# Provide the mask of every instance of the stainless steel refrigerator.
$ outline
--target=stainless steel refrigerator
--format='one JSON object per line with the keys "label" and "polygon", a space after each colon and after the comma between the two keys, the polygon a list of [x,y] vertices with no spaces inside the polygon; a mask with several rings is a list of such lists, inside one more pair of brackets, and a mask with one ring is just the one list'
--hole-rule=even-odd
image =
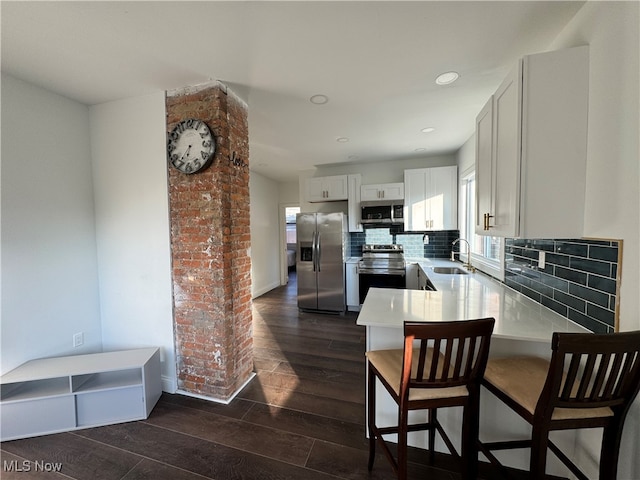
{"label": "stainless steel refrigerator", "polygon": [[301,213],[296,216],[297,248],[297,260],[296,265],[298,289],[298,308],[305,310],[314,310],[336,312],[342,312],[346,311],[345,292],[345,262],[349,245],[349,236],[347,226],[347,216],[343,213]]}

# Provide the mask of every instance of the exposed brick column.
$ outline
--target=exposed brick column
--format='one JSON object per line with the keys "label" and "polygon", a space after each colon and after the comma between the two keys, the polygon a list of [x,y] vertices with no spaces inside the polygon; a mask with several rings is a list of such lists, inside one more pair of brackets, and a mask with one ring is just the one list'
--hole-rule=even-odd
{"label": "exposed brick column", "polygon": [[220,400],[227,400],[250,378],[253,367],[252,320],[251,311],[249,178],[248,161],[249,156],[247,106],[221,83],[167,92],[166,104],[168,133],[181,119],[194,118],[205,121],[216,137],[216,150],[213,163],[206,170],[188,176],[168,165],[174,312],[174,326],[179,390]]}

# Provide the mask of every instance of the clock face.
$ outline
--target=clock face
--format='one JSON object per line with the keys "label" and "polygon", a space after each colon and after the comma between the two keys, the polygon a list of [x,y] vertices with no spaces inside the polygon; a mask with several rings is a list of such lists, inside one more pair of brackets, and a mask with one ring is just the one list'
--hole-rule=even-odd
{"label": "clock face", "polygon": [[202,170],[208,166],[212,161],[215,150],[215,140],[209,128],[203,121],[195,119],[189,119],[179,122],[169,134],[167,147],[169,160],[174,167],[180,171],[187,174],[192,174]]}

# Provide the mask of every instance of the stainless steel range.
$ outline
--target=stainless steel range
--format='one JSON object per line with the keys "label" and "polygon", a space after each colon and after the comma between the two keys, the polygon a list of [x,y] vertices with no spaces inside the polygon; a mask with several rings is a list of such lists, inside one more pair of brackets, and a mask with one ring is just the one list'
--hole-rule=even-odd
{"label": "stainless steel range", "polygon": [[363,246],[363,256],[358,264],[359,290],[360,304],[362,304],[370,287],[399,288],[406,288],[406,267],[402,245],[388,244],[390,245],[368,244]]}

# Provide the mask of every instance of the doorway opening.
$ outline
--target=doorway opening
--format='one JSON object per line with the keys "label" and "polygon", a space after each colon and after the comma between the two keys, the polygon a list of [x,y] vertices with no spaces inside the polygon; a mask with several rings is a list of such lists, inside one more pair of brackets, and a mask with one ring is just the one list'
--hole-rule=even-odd
{"label": "doorway opening", "polygon": [[283,204],[281,207],[281,244],[281,251],[283,252],[281,264],[281,285],[285,285],[289,283],[290,276],[294,276],[296,272],[297,250],[296,227],[296,215],[301,212],[298,204]]}

